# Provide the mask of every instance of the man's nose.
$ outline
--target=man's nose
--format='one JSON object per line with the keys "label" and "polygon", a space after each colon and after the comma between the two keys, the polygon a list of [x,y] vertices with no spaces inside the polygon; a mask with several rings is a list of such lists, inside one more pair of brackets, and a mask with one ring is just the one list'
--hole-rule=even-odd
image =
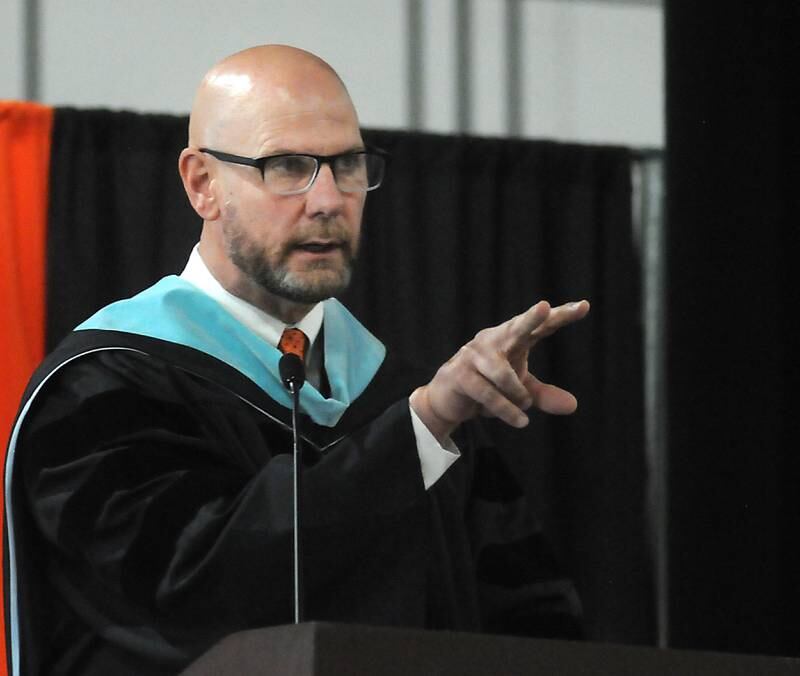
{"label": "man's nose", "polygon": [[314,214],[329,214],[338,212],[343,207],[344,201],[344,197],[342,192],[336,184],[335,177],[333,172],[329,164],[326,163],[321,165],[317,176],[313,184],[306,194],[306,202],[307,210]]}

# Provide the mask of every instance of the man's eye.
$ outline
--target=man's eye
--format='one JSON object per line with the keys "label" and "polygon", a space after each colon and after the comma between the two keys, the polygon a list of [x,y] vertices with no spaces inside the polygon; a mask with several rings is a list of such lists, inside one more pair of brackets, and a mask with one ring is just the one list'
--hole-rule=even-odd
{"label": "man's eye", "polygon": [[364,167],[365,157],[362,153],[353,153],[338,157],[336,161],[336,170],[341,173],[351,173],[359,171]]}
{"label": "man's eye", "polygon": [[287,156],[285,157],[272,158],[265,167],[265,171],[272,173],[290,176],[306,176],[313,172],[315,164],[312,158],[300,156]]}

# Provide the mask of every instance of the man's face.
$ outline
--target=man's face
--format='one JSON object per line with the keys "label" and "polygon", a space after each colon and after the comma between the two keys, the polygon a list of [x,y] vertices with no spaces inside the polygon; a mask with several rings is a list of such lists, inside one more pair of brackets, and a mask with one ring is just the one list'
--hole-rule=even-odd
{"label": "man's face", "polygon": [[[365,193],[346,193],[338,190],[330,166],[324,164],[310,190],[298,195],[276,195],[265,185],[258,169],[229,164],[220,168],[219,183],[222,190],[220,221],[226,256],[248,284],[254,284],[272,295],[298,303],[311,304],[342,292],[348,285],[358,248]],[[331,100],[318,99],[295,101],[261,116],[254,125],[251,142],[241,141],[241,147],[219,149],[254,157],[294,152],[321,155],[331,155],[363,147],[356,116],[346,96]]]}

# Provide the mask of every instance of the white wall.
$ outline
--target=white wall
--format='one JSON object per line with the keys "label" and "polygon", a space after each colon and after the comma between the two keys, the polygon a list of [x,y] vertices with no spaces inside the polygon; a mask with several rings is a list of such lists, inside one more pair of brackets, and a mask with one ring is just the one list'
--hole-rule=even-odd
{"label": "white wall", "polygon": [[25,96],[23,56],[23,33],[22,0],[0,0],[0,99],[21,99]]}
{"label": "white wall", "polygon": [[[48,104],[178,113],[187,113],[196,84],[207,68],[221,57],[251,44],[282,41],[309,49],[331,62],[347,83],[365,126],[388,128],[408,127],[407,0],[228,0],[224,3],[201,0],[40,0],[40,99]],[[521,110],[523,135],[576,141],[662,147],[663,143],[663,62],[662,9],[657,2],[615,2],[611,0],[527,0],[521,3],[521,90],[514,93]],[[507,110],[505,0],[471,0],[471,24],[472,64],[470,133],[494,135],[507,134]],[[422,129],[446,133],[457,131],[456,40],[455,19],[461,0],[422,0]],[[0,0],[0,58],[0,98],[23,97],[21,20],[23,0]]]}
{"label": "white wall", "polygon": [[535,135],[592,141],[617,141],[637,146],[664,146],[663,12],[659,6],[594,1],[590,2],[567,2],[556,0],[538,0],[524,3],[523,21],[524,31],[523,65],[525,88],[524,128]]}

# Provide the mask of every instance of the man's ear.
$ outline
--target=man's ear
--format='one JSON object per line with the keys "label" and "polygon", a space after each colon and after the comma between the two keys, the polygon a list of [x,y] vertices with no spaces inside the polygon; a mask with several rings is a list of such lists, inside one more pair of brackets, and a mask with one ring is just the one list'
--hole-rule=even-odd
{"label": "man's ear", "polygon": [[219,207],[213,191],[213,180],[209,172],[208,159],[206,155],[193,148],[186,148],[180,153],[178,166],[180,175],[189,200],[194,209],[204,221],[212,221],[219,218]]}

